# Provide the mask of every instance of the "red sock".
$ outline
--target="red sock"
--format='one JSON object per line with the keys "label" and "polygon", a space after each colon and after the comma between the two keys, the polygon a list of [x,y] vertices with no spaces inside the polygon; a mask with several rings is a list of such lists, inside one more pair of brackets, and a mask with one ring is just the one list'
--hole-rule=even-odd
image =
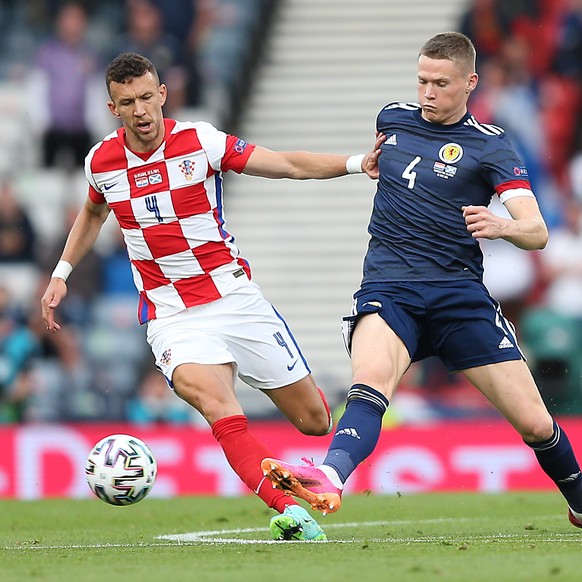
{"label": "red sock", "polygon": [[222,448],[229,463],[241,480],[270,507],[282,514],[286,506],[299,504],[293,498],[286,495],[278,489],[274,489],[269,481],[263,475],[260,465],[263,458],[272,456],[262,443],[258,441],[248,429],[248,421],[245,415],[237,415],[217,420],[211,427],[214,436]]}

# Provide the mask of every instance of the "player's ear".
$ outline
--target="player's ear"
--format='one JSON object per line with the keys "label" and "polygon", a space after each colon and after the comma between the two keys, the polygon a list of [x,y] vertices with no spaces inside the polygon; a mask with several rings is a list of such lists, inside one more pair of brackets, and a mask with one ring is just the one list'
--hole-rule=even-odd
{"label": "player's ear", "polygon": [[466,93],[470,93],[471,92],[476,88],[478,81],[478,77],[477,73],[472,73],[469,78],[467,82],[467,86]]}
{"label": "player's ear", "polygon": [[159,88],[160,96],[160,100],[162,107],[165,103],[167,98],[167,88],[165,84],[160,84]]}
{"label": "player's ear", "polygon": [[107,103],[107,105],[110,111],[115,117],[120,118],[120,114],[118,113],[114,102],[110,100]]}

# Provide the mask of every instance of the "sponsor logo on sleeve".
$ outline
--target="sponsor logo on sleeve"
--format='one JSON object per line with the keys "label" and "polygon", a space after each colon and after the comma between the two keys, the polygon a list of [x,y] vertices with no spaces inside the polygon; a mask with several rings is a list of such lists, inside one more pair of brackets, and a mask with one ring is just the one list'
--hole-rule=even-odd
{"label": "sponsor logo on sleeve", "polygon": [[241,154],[244,152],[247,146],[247,142],[241,139],[238,139],[233,148],[234,152]]}
{"label": "sponsor logo on sleeve", "polygon": [[528,176],[528,172],[526,168],[522,166],[523,167],[514,167],[513,170],[513,174],[517,177],[523,178],[527,178]]}

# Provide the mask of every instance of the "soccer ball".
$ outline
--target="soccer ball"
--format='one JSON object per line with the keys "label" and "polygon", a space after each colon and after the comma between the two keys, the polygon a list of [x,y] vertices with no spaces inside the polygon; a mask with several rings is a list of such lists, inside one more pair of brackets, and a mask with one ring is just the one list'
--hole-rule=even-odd
{"label": "soccer ball", "polygon": [[88,456],[86,464],[86,476],[88,484],[97,497],[109,504],[120,506],[135,504],[147,496],[154,484],[157,473],[157,463],[149,447],[141,440],[134,436],[123,434],[114,434],[104,438],[95,445]]}

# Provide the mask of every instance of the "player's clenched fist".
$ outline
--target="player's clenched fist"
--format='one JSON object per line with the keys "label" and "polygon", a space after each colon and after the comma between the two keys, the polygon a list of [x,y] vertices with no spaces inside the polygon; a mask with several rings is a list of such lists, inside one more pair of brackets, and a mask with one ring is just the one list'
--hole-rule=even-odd
{"label": "player's clenched fist", "polygon": [[484,238],[493,240],[503,237],[507,220],[492,213],[489,209],[484,206],[464,206],[462,209],[468,232],[475,238]]}

